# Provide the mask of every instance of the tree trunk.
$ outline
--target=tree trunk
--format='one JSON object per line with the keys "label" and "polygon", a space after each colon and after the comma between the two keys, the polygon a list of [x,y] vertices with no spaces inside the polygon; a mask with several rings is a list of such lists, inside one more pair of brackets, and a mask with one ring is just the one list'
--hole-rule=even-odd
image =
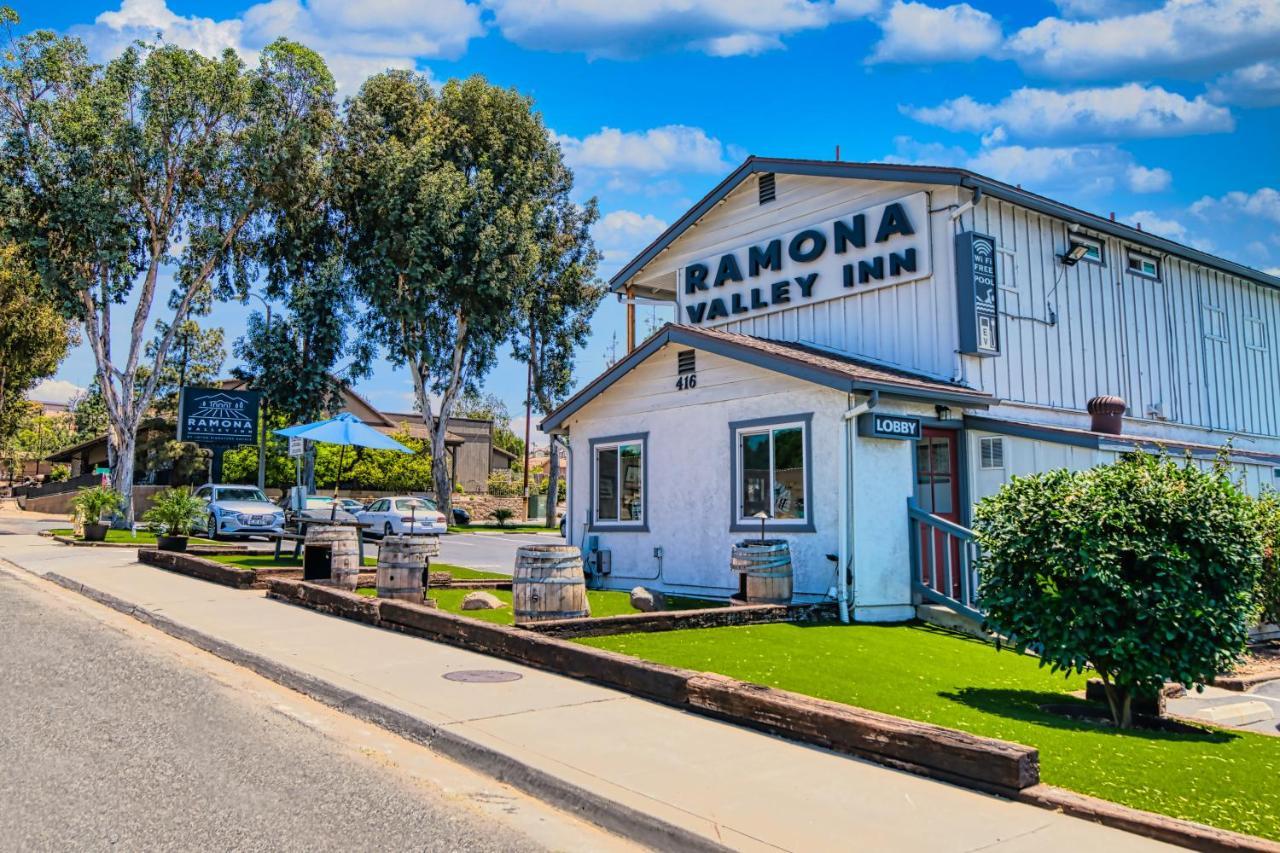
{"label": "tree trunk", "polygon": [[1119,729],[1127,729],[1132,727],[1132,697],[1128,691],[1123,690],[1113,683],[1107,671],[1098,668],[1099,675],[1102,681],[1113,721]]}
{"label": "tree trunk", "polygon": [[453,484],[448,462],[448,455],[445,441],[447,433],[447,420],[442,412],[437,418],[432,433],[431,445],[432,459],[432,478],[436,504],[438,509],[445,517],[447,523],[451,523],[452,519],[451,511]]}
{"label": "tree trunk", "polygon": [[556,511],[558,504],[559,480],[559,444],[557,436],[552,435],[550,439],[549,454],[549,463],[547,505],[545,524],[546,528],[554,528],[557,522]]}
{"label": "tree trunk", "polygon": [[123,497],[123,524],[132,524],[135,517],[133,502],[133,482],[135,470],[136,429],[116,430],[118,443],[114,460],[111,466],[111,487]]}

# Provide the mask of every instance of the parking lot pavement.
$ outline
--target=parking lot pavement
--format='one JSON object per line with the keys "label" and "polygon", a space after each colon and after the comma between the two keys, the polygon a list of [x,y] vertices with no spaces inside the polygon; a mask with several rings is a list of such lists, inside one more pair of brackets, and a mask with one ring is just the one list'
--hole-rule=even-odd
{"label": "parking lot pavement", "polygon": [[544,545],[564,544],[564,539],[558,536],[543,534],[458,533],[441,536],[439,561],[446,563],[482,570],[509,574],[513,572],[516,550],[523,545],[539,544]]}
{"label": "parking lot pavement", "polygon": [[1201,720],[1217,725],[1280,737],[1280,681],[1271,681],[1259,685],[1246,692],[1226,690],[1210,686],[1200,693],[1189,691],[1185,697],[1167,700],[1167,707],[1170,714]]}

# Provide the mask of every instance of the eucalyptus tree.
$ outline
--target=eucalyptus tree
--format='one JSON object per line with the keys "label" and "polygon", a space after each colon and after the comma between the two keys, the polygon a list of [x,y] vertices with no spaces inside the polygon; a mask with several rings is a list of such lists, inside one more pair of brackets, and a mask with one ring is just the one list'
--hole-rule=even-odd
{"label": "eucalyptus tree", "polygon": [[[329,140],[336,122],[333,79],[316,53],[282,38],[261,51],[257,67],[249,70],[232,50],[212,58],[168,44],[135,44],[104,66],[90,63],[83,42],[44,31],[14,38],[15,13],[7,9],[1,14],[11,30],[8,49],[0,65],[0,179],[4,179],[5,226],[30,257],[44,288],[65,315],[81,323],[94,358],[107,414],[112,481],[126,499],[126,518],[132,518],[132,486],[137,428],[149,409],[176,334],[186,319],[214,301],[244,294],[253,278],[256,254],[273,225],[272,210],[291,204],[292,183]],[[166,324],[141,379],[146,335],[163,281],[172,281]],[[117,309],[126,316],[129,345],[123,353],[115,352],[112,333]]]}
{"label": "eucalyptus tree", "polygon": [[[562,403],[573,388],[574,353],[585,346],[590,330],[590,321],[605,292],[595,275],[600,257],[591,240],[590,229],[599,216],[594,198],[581,207],[568,199],[573,177],[565,168],[559,180],[561,188],[539,216],[540,250],[533,285],[526,290],[521,312],[523,326],[513,336],[514,356],[528,364],[532,397],[537,411],[546,416]],[[546,527],[555,527],[559,488],[560,438],[552,435],[549,448],[549,473]]]}
{"label": "eucalyptus tree", "polygon": [[433,485],[442,512],[448,514],[453,486],[445,455],[446,424],[461,394],[476,387],[496,361],[498,349],[520,325],[526,292],[534,285],[544,235],[539,226],[547,208],[558,203],[570,189],[559,150],[527,96],[491,85],[479,76],[444,84],[436,93],[422,76],[396,71],[371,77],[349,105],[336,177],[346,219],[348,269],[368,309],[362,327],[411,375],[417,406],[432,435]]}
{"label": "eucalyptus tree", "polygon": [[73,342],[73,329],[40,292],[36,276],[13,245],[0,246],[0,443],[12,437],[25,413],[25,394],[40,380],[53,375]]}

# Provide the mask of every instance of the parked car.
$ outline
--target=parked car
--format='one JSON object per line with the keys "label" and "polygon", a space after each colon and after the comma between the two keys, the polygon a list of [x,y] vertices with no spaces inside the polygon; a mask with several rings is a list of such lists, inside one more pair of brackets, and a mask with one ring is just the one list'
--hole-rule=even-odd
{"label": "parked car", "polygon": [[454,524],[460,526],[468,526],[471,522],[471,515],[466,509],[459,507],[453,507],[451,511],[452,513]]}
{"label": "parked car", "polygon": [[366,504],[353,498],[347,497],[337,499],[339,508],[353,514],[357,514],[366,508]]}
{"label": "parked car", "polygon": [[205,502],[207,511],[204,515],[202,527],[208,538],[216,539],[220,536],[239,537],[268,534],[282,530],[285,519],[285,513],[274,504],[255,486],[228,484],[206,484],[195,491],[195,496]]}
{"label": "parked car", "polygon": [[[334,500],[331,496],[313,495],[306,495],[304,507],[300,512],[289,512],[289,519],[291,523],[300,518],[309,519],[345,521],[349,522],[358,520],[356,514],[348,512],[339,501],[335,512]],[[282,498],[282,505],[287,506],[289,498],[287,494]]]}
{"label": "parked car", "polygon": [[448,532],[445,517],[430,499],[412,496],[397,496],[374,500],[365,511],[356,515],[360,521],[370,524],[369,532],[374,535],[415,535],[430,534],[439,535]]}

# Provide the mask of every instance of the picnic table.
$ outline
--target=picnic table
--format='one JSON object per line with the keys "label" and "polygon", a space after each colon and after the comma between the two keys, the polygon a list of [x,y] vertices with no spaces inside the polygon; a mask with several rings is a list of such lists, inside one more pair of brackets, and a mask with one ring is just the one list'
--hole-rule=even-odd
{"label": "picnic table", "polygon": [[364,531],[374,526],[364,522],[322,518],[304,518],[295,518],[294,525],[295,531],[282,530],[278,533],[271,534],[276,543],[274,557],[278,562],[283,541],[290,541],[294,542],[293,556],[296,560],[300,555],[302,546],[305,542],[307,529],[312,526],[340,527],[351,527],[356,528],[359,558],[362,567],[364,563]]}

